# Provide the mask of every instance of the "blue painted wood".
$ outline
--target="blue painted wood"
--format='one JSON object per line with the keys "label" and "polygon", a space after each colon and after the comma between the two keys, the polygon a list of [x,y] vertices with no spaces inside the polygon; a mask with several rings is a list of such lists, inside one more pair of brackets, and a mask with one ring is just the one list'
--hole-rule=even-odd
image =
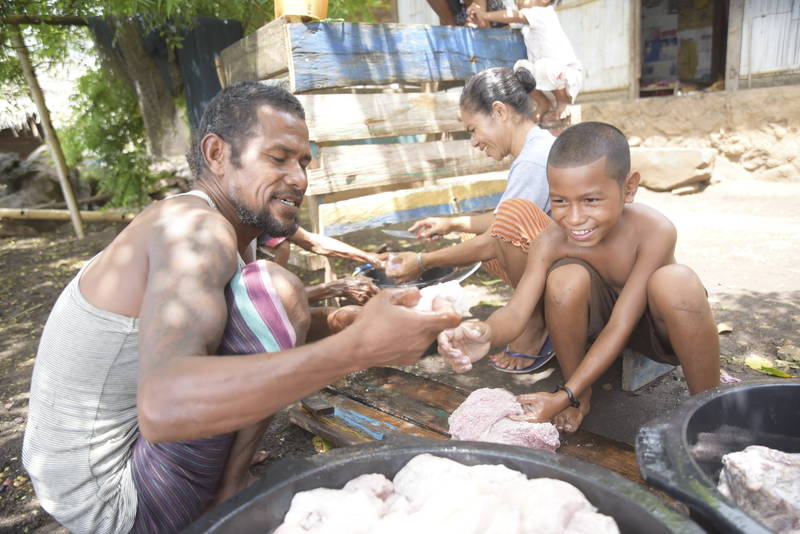
{"label": "blue painted wood", "polygon": [[[432,216],[443,216],[456,214],[451,204],[438,204],[396,211],[365,220],[345,223],[334,223],[323,227],[324,234],[328,236],[336,236],[360,230]],[[467,199],[459,202],[460,212],[478,211],[489,210],[495,208],[502,194],[491,194]]]}
{"label": "blue painted wood", "polygon": [[289,78],[293,92],[366,84],[380,85],[389,83],[463,80],[486,68],[496,66],[513,66],[515,61],[526,57],[526,51],[520,31],[507,28],[479,29],[451,26],[345,23],[317,23],[313,24],[288,24],[288,36],[294,76]]}

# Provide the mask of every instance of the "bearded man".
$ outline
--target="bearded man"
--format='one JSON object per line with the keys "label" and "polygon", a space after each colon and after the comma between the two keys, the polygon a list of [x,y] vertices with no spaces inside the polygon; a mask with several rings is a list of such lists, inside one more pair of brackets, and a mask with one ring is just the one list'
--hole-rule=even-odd
{"label": "bearded man", "polygon": [[411,309],[420,297],[415,289],[378,293],[350,326],[315,343],[305,344],[311,321],[304,289],[297,277],[273,263],[253,261],[253,242],[259,235],[290,236],[297,228],[296,218],[307,187],[306,169],[311,157],[304,110],[296,98],[281,88],[247,81],[226,88],[215,97],[205,111],[188,158],[196,181],[193,191],[157,202],[143,211],[104,249],[80,270],[56,302],[43,331],[33,373],[22,459],[43,508],[74,533],[175,532],[253,481],[248,469],[270,415],[352,372],[376,365],[401,365],[415,362],[442,329],[456,325],[459,319],[450,306],[441,303],[428,313]]}

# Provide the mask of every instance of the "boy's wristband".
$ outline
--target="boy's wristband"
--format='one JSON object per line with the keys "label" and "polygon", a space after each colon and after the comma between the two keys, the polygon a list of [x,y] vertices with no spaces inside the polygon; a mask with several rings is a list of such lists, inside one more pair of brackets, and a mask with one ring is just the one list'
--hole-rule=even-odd
{"label": "boy's wristband", "polygon": [[578,408],[580,407],[580,401],[576,399],[573,392],[568,386],[564,385],[558,385],[551,393],[556,393],[561,390],[565,391],[569,399],[569,404],[571,407]]}

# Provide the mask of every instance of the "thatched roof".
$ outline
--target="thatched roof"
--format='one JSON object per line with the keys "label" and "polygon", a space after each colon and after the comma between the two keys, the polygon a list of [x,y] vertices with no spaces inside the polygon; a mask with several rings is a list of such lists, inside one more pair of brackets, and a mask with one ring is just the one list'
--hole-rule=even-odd
{"label": "thatched roof", "polygon": [[31,124],[35,124],[38,120],[38,115],[35,106],[29,97],[12,98],[8,97],[0,99],[0,130],[11,129],[18,131],[25,129],[29,129]]}
{"label": "thatched roof", "polygon": [[[89,57],[85,52],[79,51],[70,55],[62,62],[48,69],[38,69],[36,73],[39,84],[43,91],[46,104],[50,112],[52,120],[57,127],[70,117],[70,97],[75,93],[78,78],[86,72],[88,66],[94,63],[94,59]],[[36,107],[27,91],[23,95],[16,97],[10,96],[0,99],[0,129],[11,128],[18,129],[27,128],[30,120],[38,121],[38,115]],[[87,48],[91,46],[91,42],[87,41]],[[2,92],[8,94],[4,87]]]}

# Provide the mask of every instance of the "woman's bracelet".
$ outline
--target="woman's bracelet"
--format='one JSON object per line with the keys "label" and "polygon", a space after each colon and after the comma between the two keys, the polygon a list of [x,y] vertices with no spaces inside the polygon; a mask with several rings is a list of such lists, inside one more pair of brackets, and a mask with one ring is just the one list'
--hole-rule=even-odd
{"label": "woman's bracelet", "polygon": [[417,265],[419,269],[420,273],[425,272],[425,268],[422,257],[423,253],[422,252],[418,252],[416,257]]}
{"label": "woman's bracelet", "polygon": [[551,393],[556,393],[561,390],[565,391],[569,399],[569,404],[571,407],[580,408],[580,400],[576,399],[573,392],[568,386],[564,385],[558,385]]}

